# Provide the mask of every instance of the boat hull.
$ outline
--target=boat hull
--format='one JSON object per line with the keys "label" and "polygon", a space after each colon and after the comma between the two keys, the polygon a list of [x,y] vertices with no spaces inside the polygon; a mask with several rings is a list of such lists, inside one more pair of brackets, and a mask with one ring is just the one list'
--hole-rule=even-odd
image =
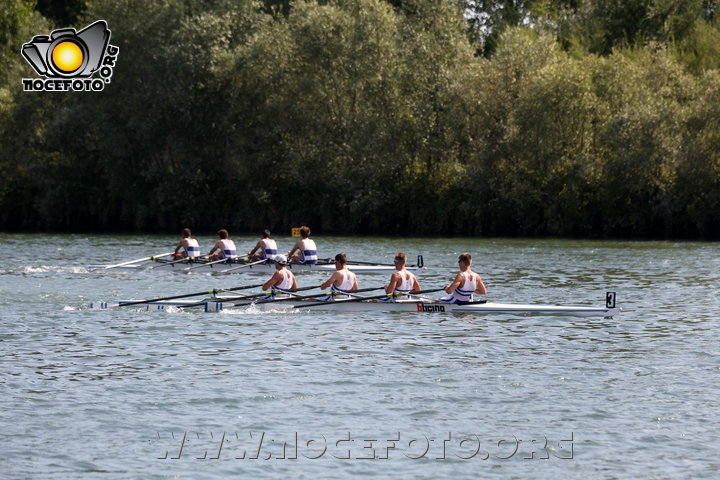
{"label": "boat hull", "polygon": [[[469,313],[484,315],[495,314],[517,315],[524,316],[533,315],[587,317],[612,317],[620,314],[621,309],[616,307],[561,306],[547,305],[491,303],[477,302],[465,304],[447,304],[426,299],[388,302],[371,300],[365,301],[332,301],[300,300],[257,302],[250,304],[242,304],[241,300],[225,301],[218,299],[210,299],[199,302],[175,301],[151,302],[133,305],[132,308],[147,310],[164,310],[172,308],[185,308],[191,305],[207,312],[215,312],[239,310],[267,312],[313,311],[326,312],[408,312],[424,314]],[[121,307],[123,302],[105,303],[101,302],[89,305],[94,309],[103,309]]]}

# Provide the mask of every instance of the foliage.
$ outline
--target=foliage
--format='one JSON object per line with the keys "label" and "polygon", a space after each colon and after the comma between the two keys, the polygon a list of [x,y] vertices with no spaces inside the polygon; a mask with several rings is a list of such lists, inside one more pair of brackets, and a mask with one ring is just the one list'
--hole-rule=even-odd
{"label": "foliage", "polygon": [[26,0],[9,0],[0,7],[0,197],[0,228],[31,230],[169,231],[185,226],[207,231],[224,226],[233,230],[280,229],[306,222],[317,231],[347,233],[595,236],[720,238],[720,40],[714,1],[686,0],[459,1],[455,0],[222,0],[102,1],[79,3],[69,10],[81,15],[75,27],[105,18],[121,51],[111,83],[100,93],[22,92],[20,79],[35,75],[19,54],[21,44],[53,28]]}

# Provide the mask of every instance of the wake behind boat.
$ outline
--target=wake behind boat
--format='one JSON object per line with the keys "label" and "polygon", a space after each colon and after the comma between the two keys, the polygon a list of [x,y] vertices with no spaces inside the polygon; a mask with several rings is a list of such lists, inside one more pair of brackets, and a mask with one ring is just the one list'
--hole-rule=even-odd
{"label": "wake behind boat", "polygon": [[[202,258],[193,259],[171,260],[167,258],[170,254],[161,254],[119,264],[113,264],[87,265],[87,270],[94,272],[115,272],[142,271],[165,272],[169,271],[189,273],[194,272],[217,273],[227,273],[258,272],[262,273],[273,272],[275,268],[272,261],[254,261],[247,257],[229,259],[221,261],[212,261]],[[326,273],[335,271],[335,261],[331,259],[320,259],[314,264],[289,263],[286,267],[295,272],[317,272]],[[395,271],[395,265],[367,262],[348,261],[348,269],[357,273],[391,273]],[[420,272],[425,269],[423,255],[418,255],[416,264],[404,267],[409,271]]]}
{"label": "wake behind boat", "polygon": [[91,303],[89,309],[107,309],[131,305],[142,310],[165,310],[170,308],[183,309],[200,309],[206,312],[236,311],[283,312],[301,311],[338,312],[408,312],[426,314],[462,313],[489,314],[564,316],[589,317],[593,316],[612,317],[620,314],[621,309],[616,306],[614,292],[606,292],[606,307],[544,305],[538,304],[515,304],[480,301],[461,304],[445,303],[419,295],[404,296],[400,299],[386,298],[354,298],[347,300],[333,300],[327,301],[317,298],[287,298],[266,300],[249,297],[252,301],[243,301],[244,296],[225,299],[216,295],[201,301],[196,302],[177,300],[109,302]]}

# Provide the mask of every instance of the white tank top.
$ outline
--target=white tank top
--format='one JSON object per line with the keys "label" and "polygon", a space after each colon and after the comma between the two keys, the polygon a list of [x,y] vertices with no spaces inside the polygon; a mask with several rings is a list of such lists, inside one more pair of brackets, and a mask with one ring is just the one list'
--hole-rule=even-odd
{"label": "white tank top", "polygon": [[342,274],[343,279],[339,287],[333,283],[331,287],[332,290],[335,291],[345,292],[353,289],[354,283],[355,285],[356,274],[350,271],[346,270],[340,270],[341,276]]}
{"label": "white tank top", "polygon": [[277,248],[276,242],[271,239],[262,239],[261,242],[263,251],[264,258],[268,259],[269,258],[273,258],[278,253]]}
{"label": "white tank top", "polygon": [[284,268],[279,271],[283,277],[282,283],[276,285],[271,288],[274,290],[290,290],[292,287],[293,274],[289,271]]}
{"label": "white tank top", "polygon": [[236,248],[233,241],[228,239],[221,239],[220,241],[223,247],[222,250],[223,258],[233,258],[237,256]]}
{"label": "white tank top", "polygon": [[341,300],[350,298],[350,295],[344,295],[345,292],[352,290],[355,283],[356,277],[356,273],[346,270],[340,270],[342,277],[342,281],[339,287],[335,285],[335,282],[331,286],[331,292],[334,294],[329,298],[332,300]]}
{"label": "white tank top", "polygon": [[414,274],[403,269],[403,271],[399,272],[402,280],[401,285],[397,286],[395,290],[400,293],[406,293],[410,292],[413,288],[415,282],[415,278],[416,278]]}
{"label": "white tank top", "polygon": [[186,256],[189,257],[200,257],[200,250],[198,241],[195,239],[187,238],[187,247],[185,248]]}
{"label": "white tank top", "polygon": [[305,264],[316,264],[318,259],[316,245],[314,241],[310,239],[306,239],[302,241],[302,246],[301,250],[302,256],[300,263]]}
{"label": "white tank top", "polygon": [[459,287],[448,297],[441,300],[444,301],[453,303],[464,302],[469,302],[473,301],[473,294],[477,287],[477,283],[478,275],[475,273],[461,272],[465,280],[462,287]]}

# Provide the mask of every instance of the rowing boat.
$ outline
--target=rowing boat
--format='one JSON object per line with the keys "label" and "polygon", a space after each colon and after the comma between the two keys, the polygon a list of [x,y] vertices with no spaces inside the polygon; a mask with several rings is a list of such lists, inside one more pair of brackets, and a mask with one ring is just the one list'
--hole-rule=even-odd
{"label": "rowing boat", "polygon": [[[275,271],[275,264],[271,262],[258,263],[243,257],[220,263],[213,263],[203,260],[198,260],[178,262],[167,260],[163,258],[153,258],[144,262],[126,265],[87,265],[87,269],[94,272],[108,271],[111,266],[113,272],[122,271],[144,271],[149,270],[161,272],[171,271],[175,272],[238,273],[245,272],[266,273]],[[396,271],[395,265],[365,262],[347,262],[348,269],[356,273],[392,273]],[[324,259],[315,264],[298,264],[292,263],[287,265],[288,269],[294,272],[313,272],[326,273],[335,271],[335,262],[331,259]],[[416,265],[406,265],[406,270],[416,273],[425,270],[423,256],[419,254]]]}
{"label": "rowing boat", "polygon": [[[199,302],[179,301],[163,301],[139,303],[132,306],[145,310],[161,310],[190,307],[199,308],[206,312],[215,312],[241,310],[248,311],[272,311],[283,312],[312,310],[330,312],[409,312],[427,314],[460,313],[489,314],[564,316],[575,316],[586,317],[591,316],[612,317],[620,314],[621,309],[615,306],[615,293],[608,292],[605,307],[571,306],[496,303],[481,301],[462,304],[449,304],[423,297],[411,297],[392,301],[370,300],[342,300],[328,301],[313,299],[308,299],[281,301],[259,301],[237,308],[238,300],[224,300],[220,297],[213,297]],[[128,302],[103,302],[90,304],[90,309],[103,309],[116,308]]]}

